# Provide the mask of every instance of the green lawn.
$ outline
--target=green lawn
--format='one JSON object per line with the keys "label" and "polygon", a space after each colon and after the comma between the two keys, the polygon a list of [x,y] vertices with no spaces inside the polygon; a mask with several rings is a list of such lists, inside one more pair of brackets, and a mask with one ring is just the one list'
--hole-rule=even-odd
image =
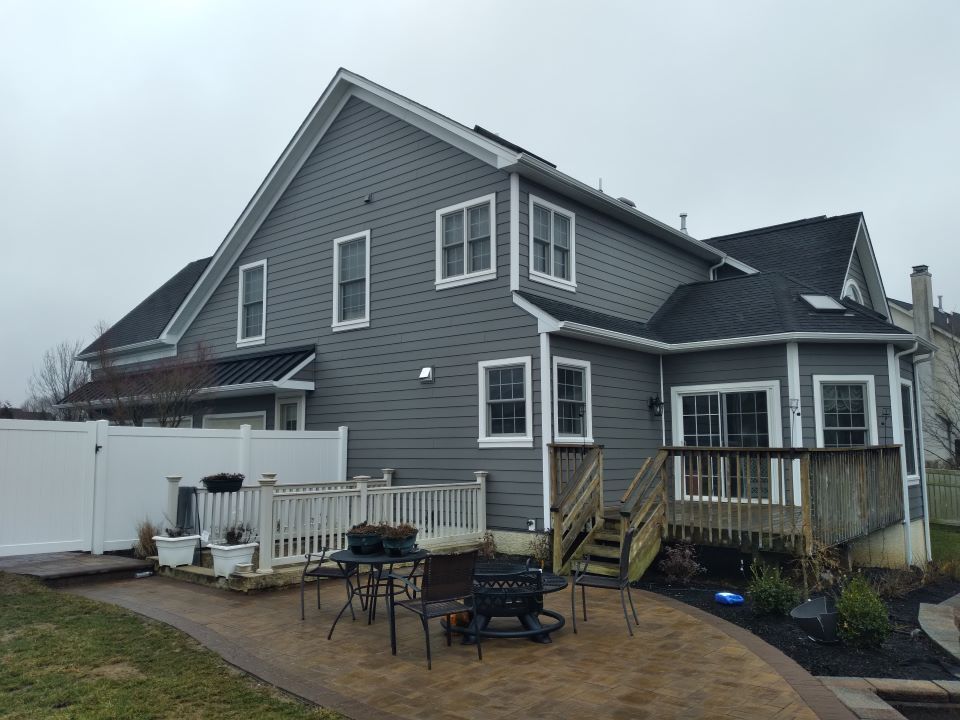
{"label": "green lawn", "polygon": [[180,632],[112,606],[49,590],[34,581],[0,572],[0,718],[207,718],[247,720],[263,718],[333,720],[342,716],[300,702],[231,668],[214,654]]}
{"label": "green lawn", "polygon": [[930,536],[933,559],[939,562],[960,560],[960,528],[930,523]]}

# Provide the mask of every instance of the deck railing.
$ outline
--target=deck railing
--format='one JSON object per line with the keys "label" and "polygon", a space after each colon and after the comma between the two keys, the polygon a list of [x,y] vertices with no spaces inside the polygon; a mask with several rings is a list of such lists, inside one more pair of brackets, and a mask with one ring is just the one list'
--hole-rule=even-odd
{"label": "deck railing", "polygon": [[927,484],[929,495],[928,501],[930,514],[930,522],[948,525],[960,525],[960,470],[942,469],[926,467]]}
{"label": "deck railing", "polygon": [[548,446],[550,451],[550,467],[551,499],[555,501],[568,488],[573,477],[581,463],[590,451],[599,446],[591,444],[552,443]]}
{"label": "deck railing", "polygon": [[815,547],[836,545],[893,524],[904,518],[899,446],[826,449],[685,447],[663,448],[673,460],[667,463],[667,488],[670,496],[667,520],[673,535],[703,543],[810,553]]}
{"label": "deck railing", "polygon": [[[196,495],[201,528],[209,532],[211,542],[221,539],[227,528],[242,522],[254,528],[260,547],[258,572],[271,572],[273,565],[302,562],[306,553],[318,553],[321,548],[342,549],[345,545],[345,534],[350,527],[363,521],[413,524],[418,528],[418,544],[427,547],[479,540],[486,531],[486,472],[477,471],[473,482],[446,483],[394,486],[391,482],[392,471],[385,471],[383,478],[356,477],[352,481],[303,485],[276,485],[276,474],[263,474],[256,487],[247,486],[235,493],[210,493],[198,489]],[[169,476],[168,513],[176,518],[179,477]]]}
{"label": "deck railing", "polygon": [[572,559],[582,545],[589,541],[590,535],[602,526],[604,506],[603,471],[603,448],[597,445],[589,450],[564,484],[560,493],[554,495],[551,505],[551,526],[554,532],[553,545],[553,572],[564,573],[569,567]]}

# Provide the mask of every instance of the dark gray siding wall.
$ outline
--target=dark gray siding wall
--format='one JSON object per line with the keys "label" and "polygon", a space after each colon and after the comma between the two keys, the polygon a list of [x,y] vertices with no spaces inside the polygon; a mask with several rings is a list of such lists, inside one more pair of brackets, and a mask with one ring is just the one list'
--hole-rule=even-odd
{"label": "dark gray siding wall", "polygon": [[788,387],[785,345],[765,345],[751,347],[709,351],[664,356],[665,411],[667,439],[669,445],[673,443],[672,427],[673,411],[671,404],[672,387],[680,386],[777,380],[780,384],[781,423],[783,432],[783,445],[790,446],[789,391]]}
{"label": "dark gray siding wall", "polygon": [[[376,475],[384,467],[397,468],[397,482],[471,480],[473,470],[489,470],[488,523],[494,527],[525,529],[527,517],[542,518],[542,461],[539,433],[531,449],[478,449],[478,360],[526,356],[533,357],[533,395],[537,402],[539,347],[535,321],[512,304],[509,289],[509,176],[378,109],[355,99],[348,103],[244,251],[237,264],[268,259],[266,349],[317,344],[316,391],[307,395],[307,429],[324,430],[349,426],[349,473]],[[437,291],[435,287],[435,210],[493,192],[497,193],[497,280]],[[371,233],[370,328],[331,332],[333,239],[369,229]],[[203,339],[219,357],[236,353],[237,268],[232,269],[184,336],[183,347]],[[435,365],[436,384],[422,386],[417,379],[421,367]],[[362,202],[372,192],[373,202]]]}
{"label": "dark gray siding wall", "polygon": [[[521,178],[520,183],[520,286],[522,290],[594,310],[645,322],[651,317],[678,285],[707,280],[709,264],[654,238],[641,233],[579,204]],[[528,225],[530,192],[536,196],[575,213],[575,259],[577,290],[572,292],[531,280],[528,273],[530,251]]]}
{"label": "dark gray siding wall", "polygon": [[865,275],[858,253],[854,252],[852,258],[848,274],[848,279],[854,279],[863,294],[863,304],[868,307],[872,307],[872,301]]}
{"label": "dark gray siding wall", "polygon": [[612,503],[622,495],[645,459],[654,455],[661,444],[661,419],[654,416],[648,407],[648,398],[659,394],[659,356],[557,336],[551,336],[551,356],[589,361],[591,365],[593,436],[595,442],[604,445],[604,476],[606,500]]}

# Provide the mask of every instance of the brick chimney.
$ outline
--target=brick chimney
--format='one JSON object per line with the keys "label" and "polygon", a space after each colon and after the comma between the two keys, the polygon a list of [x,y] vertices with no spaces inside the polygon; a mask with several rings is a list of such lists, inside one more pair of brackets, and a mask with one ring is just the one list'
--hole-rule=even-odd
{"label": "brick chimney", "polygon": [[914,334],[926,340],[932,340],[932,327],[934,319],[934,312],[932,282],[932,278],[927,265],[919,265],[912,268],[911,281],[914,324]]}

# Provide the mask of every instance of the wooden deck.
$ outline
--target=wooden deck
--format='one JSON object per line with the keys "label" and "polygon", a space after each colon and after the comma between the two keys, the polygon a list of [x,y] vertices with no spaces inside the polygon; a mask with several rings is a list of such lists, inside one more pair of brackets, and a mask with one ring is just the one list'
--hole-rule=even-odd
{"label": "wooden deck", "polygon": [[797,506],[761,504],[750,502],[721,504],[688,500],[678,503],[671,499],[667,504],[667,538],[674,540],[686,539],[698,544],[726,547],[734,547],[748,550],[753,548],[783,552],[799,552],[803,545],[803,509]]}

